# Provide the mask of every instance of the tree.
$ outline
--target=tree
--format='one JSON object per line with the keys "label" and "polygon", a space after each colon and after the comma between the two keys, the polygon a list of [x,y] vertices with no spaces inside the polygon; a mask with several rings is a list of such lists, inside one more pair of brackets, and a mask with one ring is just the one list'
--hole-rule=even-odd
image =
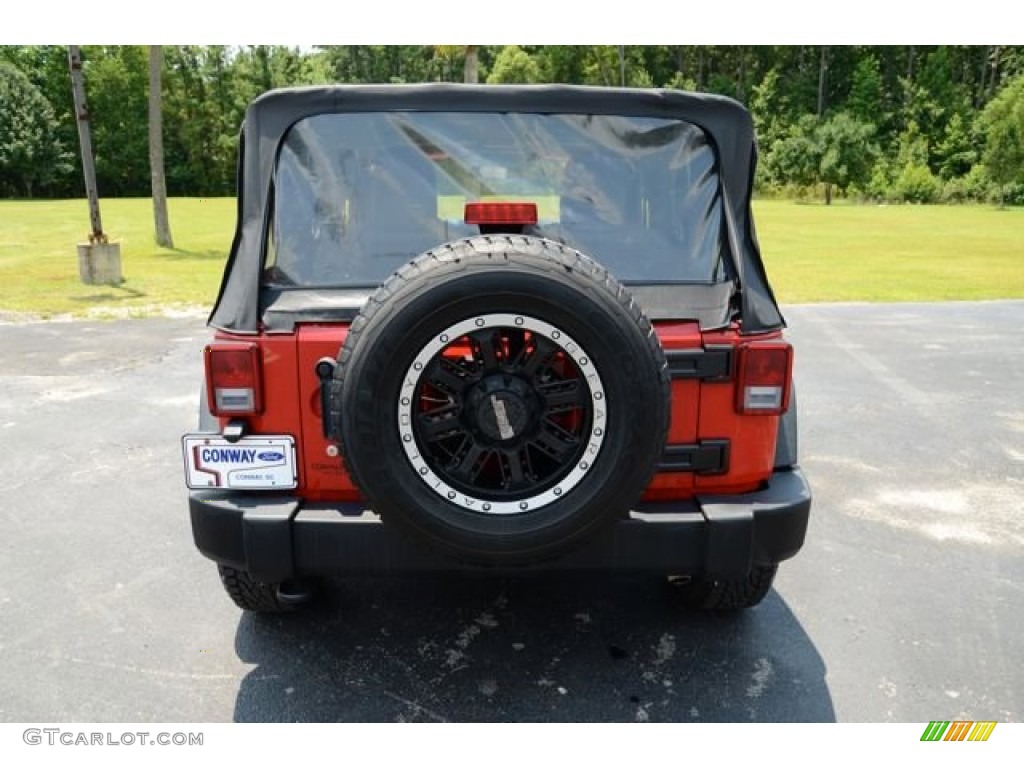
{"label": "tree", "polygon": [[947,125],[945,134],[935,151],[939,165],[939,172],[943,179],[949,179],[963,176],[967,174],[978,159],[978,154],[971,130],[959,113],[954,113]]}
{"label": "tree", "polygon": [[931,151],[938,143],[946,127],[945,115],[946,107],[923,85],[901,78],[900,85],[903,95],[903,106],[900,117],[904,128],[904,134],[908,131],[916,132],[922,138],[927,151],[926,155],[922,160],[923,164],[930,165],[932,160]]}
{"label": "tree", "polygon": [[826,204],[831,204],[833,184],[840,192],[844,192],[852,184],[862,184],[869,176],[876,152],[871,143],[875,128],[871,125],[859,122],[847,113],[839,112],[818,126],[814,135],[822,153],[819,162],[819,179],[824,183]]}
{"label": "tree", "polygon": [[539,46],[533,56],[540,69],[540,82],[547,82],[582,83],[584,79],[585,60],[580,46]]}
{"label": "tree", "polygon": [[843,193],[851,184],[863,184],[869,178],[876,151],[870,140],[874,131],[873,126],[857,121],[847,113],[841,112],[822,122],[812,115],[805,115],[791,130],[787,137],[777,142],[766,159],[770,176],[784,183],[806,186],[823,183],[826,204],[831,204],[833,187]]}
{"label": "tree", "polygon": [[928,161],[930,149],[927,137],[921,130],[916,121],[910,120],[903,132],[901,132],[898,138],[896,161],[901,168],[909,165],[926,166]]}
{"label": "tree", "polygon": [[31,198],[37,189],[44,186],[70,167],[70,154],[65,150],[58,137],[58,127],[52,106],[28,77],[12,64],[0,60],[0,194],[22,194]]}
{"label": "tree", "polygon": [[902,170],[894,182],[892,196],[898,201],[913,203],[933,203],[939,193],[939,183],[926,165],[907,164]]}
{"label": "tree", "polygon": [[777,183],[804,187],[812,185],[817,182],[821,156],[821,149],[813,135],[818,120],[812,115],[805,115],[797,124],[791,125],[786,135],[774,143],[765,159],[766,172],[771,180]]}
{"label": "tree", "polygon": [[1012,81],[1002,89],[983,111],[980,120],[986,140],[983,161],[990,176],[1000,187],[1001,200],[1006,185],[1016,181],[1024,181],[1024,74]]}
{"label": "tree", "polygon": [[933,201],[939,190],[939,183],[929,167],[929,159],[931,150],[928,138],[914,119],[910,119],[905,129],[898,136],[896,162],[893,171],[892,185],[887,196],[898,201],[917,203],[927,203]]}
{"label": "tree", "polygon": [[79,164],[77,122],[74,115],[68,73],[68,52],[66,46],[0,46],[0,59],[8,60],[24,73],[52,107],[57,126],[54,136],[59,144],[68,151],[68,162],[59,166],[54,177],[41,186],[37,185],[33,190],[34,194],[51,197],[73,197],[81,193],[82,171]]}
{"label": "tree", "polygon": [[884,119],[884,84],[877,58],[870,54],[859,60],[851,78],[849,94],[844,108],[856,119],[863,122],[871,122],[877,125]]}
{"label": "tree", "polygon": [[162,102],[161,91],[163,56],[162,46],[149,46],[149,155],[156,241],[159,246],[173,249],[173,241],[169,225],[162,131]]}
{"label": "tree", "polygon": [[828,71],[829,66],[828,59],[828,46],[821,46],[820,52],[817,103],[817,115],[820,119],[824,114],[827,106],[826,100]]}
{"label": "tree", "polygon": [[148,54],[145,46],[82,46],[83,63],[89,88],[92,135],[98,184],[106,196],[146,196],[151,190],[148,156],[147,97],[148,81]]}
{"label": "tree", "polygon": [[540,82],[541,78],[540,66],[531,57],[517,45],[504,46],[495,59],[493,68],[487,79],[487,83],[533,83]]}
{"label": "tree", "polygon": [[753,87],[750,107],[759,144],[767,153],[772,148],[775,142],[785,137],[789,119],[789,107],[781,93],[779,73],[773,68],[766,72],[761,82]]}
{"label": "tree", "polygon": [[[875,194],[887,198],[909,163],[917,169],[906,178],[923,179],[922,166],[954,188],[971,174],[982,179],[982,152],[992,127],[979,120],[983,108],[1024,72],[1024,46],[770,46],[562,45],[504,46],[356,45],[315,47],[163,45],[162,115],[167,194],[224,195],[233,193],[239,127],[246,104],[268,88],[317,83],[402,83],[473,80],[474,58],[478,82],[552,82],[633,87],[672,87],[717,93],[738,98],[752,108],[764,159],[758,181],[802,185],[801,143],[815,141],[816,122],[807,129],[802,116],[819,114],[822,123],[844,110],[858,123],[875,125],[872,141],[881,147]],[[89,82],[97,176],[106,195],[149,196],[153,190],[148,151],[148,48],[144,46],[86,46],[83,51]],[[0,46],[0,59],[19,69],[51,106],[47,142],[73,150],[78,144],[68,84],[65,46]],[[33,195],[72,196],[81,193],[77,153],[72,151],[53,174],[5,183],[0,195],[26,195],[29,182]],[[807,184],[822,183],[820,162]],[[1012,181],[1004,192],[1014,195]],[[0,119],[13,120],[10,110]]]}
{"label": "tree", "polygon": [[[231,194],[234,188],[238,130],[246,103],[261,92],[259,59],[252,50],[246,49],[235,54],[221,46],[168,46],[164,49],[167,64],[162,85],[164,136],[168,188],[172,194],[213,195]],[[270,54],[271,73],[274,77],[276,57]]]}
{"label": "tree", "polygon": [[[438,79],[444,82],[452,82],[465,77],[465,47],[453,45],[435,45],[433,49],[433,58],[431,64],[435,73],[428,78],[432,80]],[[461,78],[456,74],[460,69],[461,63]]]}

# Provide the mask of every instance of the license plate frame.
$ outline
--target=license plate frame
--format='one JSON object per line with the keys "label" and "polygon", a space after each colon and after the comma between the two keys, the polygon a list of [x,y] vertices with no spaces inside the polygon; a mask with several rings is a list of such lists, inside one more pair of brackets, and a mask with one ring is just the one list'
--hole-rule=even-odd
{"label": "license plate frame", "polygon": [[184,434],[182,441],[186,485],[189,489],[200,490],[285,490],[294,489],[298,485],[295,439],[289,435],[270,435],[246,436],[232,442],[220,435],[209,433]]}

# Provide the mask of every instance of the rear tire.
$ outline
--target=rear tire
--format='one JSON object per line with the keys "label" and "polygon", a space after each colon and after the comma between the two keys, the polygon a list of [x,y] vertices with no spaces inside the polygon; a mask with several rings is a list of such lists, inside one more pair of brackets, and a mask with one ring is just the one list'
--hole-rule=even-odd
{"label": "rear tire", "polygon": [[293,611],[310,600],[312,595],[306,587],[288,583],[266,583],[256,580],[247,572],[223,565],[218,565],[218,571],[223,586],[228,595],[239,608],[256,613],[285,613]]}
{"label": "rear tire", "polygon": [[690,610],[701,610],[719,613],[731,613],[756,606],[761,602],[771,589],[778,566],[755,566],[747,576],[729,579],[717,579],[702,577],[692,580],[686,580],[670,576],[668,581],[675,599],[684,607]]}

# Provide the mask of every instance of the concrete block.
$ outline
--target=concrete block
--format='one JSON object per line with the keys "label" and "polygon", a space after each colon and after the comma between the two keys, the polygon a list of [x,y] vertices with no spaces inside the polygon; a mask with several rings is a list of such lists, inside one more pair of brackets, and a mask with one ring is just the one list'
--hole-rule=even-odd
{"label": "concrete block", "polygon": [[94,284],[117,285],[124,282],[121,267],[120,243],[81,243],[77,245],[78,251],[79,271],[82,282],[86,284]]}

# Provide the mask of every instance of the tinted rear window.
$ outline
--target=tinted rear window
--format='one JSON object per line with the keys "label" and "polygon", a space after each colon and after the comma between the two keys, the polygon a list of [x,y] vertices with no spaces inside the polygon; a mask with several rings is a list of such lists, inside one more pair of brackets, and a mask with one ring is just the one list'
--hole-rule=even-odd
{"label": "tinted rear window", "polygon": [[624,283],[715,282],[723,279],[721,195],[713,150],[701,129],[678,120],[616,116],[528,114],[398,112],[325,114],[304,119],[292,126],[283,143],[275,171],[272,237],[264,272],[264,283],[310,287],[377,285],[413,256],[447,241],[480,233],[462,220],[465,202],[524,199],[537,204],[539,222],[526,232],[566,243],[602,262]]}

